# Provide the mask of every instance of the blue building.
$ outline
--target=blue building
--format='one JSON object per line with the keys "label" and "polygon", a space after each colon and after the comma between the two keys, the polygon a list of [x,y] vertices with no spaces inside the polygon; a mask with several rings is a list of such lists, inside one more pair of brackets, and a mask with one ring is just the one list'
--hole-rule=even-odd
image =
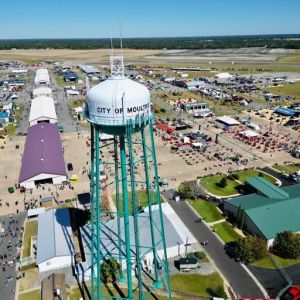
{"label": "blue building", "polygon": [[64,74],[64,81],[67,82],[76,82],[78,79],[78,75],[76,73],[72,72],[68,72]]}

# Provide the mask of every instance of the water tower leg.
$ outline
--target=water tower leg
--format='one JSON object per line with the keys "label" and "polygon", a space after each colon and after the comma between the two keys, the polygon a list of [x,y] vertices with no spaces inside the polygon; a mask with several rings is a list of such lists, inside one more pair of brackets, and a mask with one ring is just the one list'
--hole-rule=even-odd
{"label": "water tower leg", "polygon": [[140,243],[139,224],[138,207],[137,202],[136,191],[135,186],[136,188],[135,171],[135,166],[132,136],[131,129],[129,126],[127,133],[127,140],[129,152],[130,171],[131,183],[131,193],[134,223],[135,239],[135,258],[138,283],[139,298],[140,300],[144,299],[143,292],[143,288],[142,269],[140,251]]}
{"label": "water tower leg", "polygon": [[117,137],[114,137],[114,149],[115,169],[115,174],[116,194],[116,207],[117,211],[116,214],[117,220],[117,224],[118,238],[119,236],[118,243],[119,261],[120,270],[119,268],[120,274],[119,283],[123,283],[126,279],[123,273],[122,262],[122,247],[121,226],[121,218],[123,214],[123,211],[120,211],[120,185],[119,172],[118,145],[118,141]]}
{"label": "water tower leg", "polygon": [[128,199],[127,176],[126,150],[125,147],[125,137],[121,135],[120,140],[120,153],[121,163],[122,185],[123,202],[124,218],[125,240],[126,255],[127,275],[128,297],[128,299],[133,299],[132,273],[131,253],[130,232],[129,216]]}
{"label": "water tower leg", "polygon": [[151,236],[152,248],[155,277],[155,282],[152,284],[156,286],[154,287],[159,287],[161,286],[161,282],[159,276],[158,266],[156,244],[159,241],[156,241],[155,236],[154,222],[152,208],[152,204],[156,204],[152,202],[151,194],[151,190],[152,190],[149,176],[148,155],[146,140],[144,129],[145,128],[142,128],[141,133],[142,138],[143,154],[144,163],[145,175],[146,182],[147,196],[148,205],[150,222]]}
{"label": "water tower leg", "polygon": [[165,276],[167,292],[168,292],[168,299],[170,300],[172,299],[169,272],[168,262],[167,258],[167,254],[165,238],[162,209],[161,204],[159,186],[158,174],[155,147],[153,129],[153,124],[151,119],[149,126],[149,129],[151,145],[151,150],[153,162],[155,180],[156,198],[156,202],[159,206],[160,222],[160,227],[162,236],[164,255],[164,257],[163,262],[164,260],[163,266],[166,276]]}

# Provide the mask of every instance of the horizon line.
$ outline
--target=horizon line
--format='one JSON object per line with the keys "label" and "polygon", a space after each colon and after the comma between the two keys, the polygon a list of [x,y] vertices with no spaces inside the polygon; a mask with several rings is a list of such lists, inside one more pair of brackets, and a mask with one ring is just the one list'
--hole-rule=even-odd
{"label": "horizon line", "polygon": [[[156,36],[142,37],[143,36],[136,37],[123,37],[124,40],[129,39],[161,39],[166,38],[164,39],[177,38],[210,38],[231,37],[245,37],[266,36],[300,36],[300,33],[266,33],[262,34],[247,34],[225,35],[208,35],[176,36]],[[0,40],[33,40],[73,40],[88,39],[93,40],[102,39],[100,40],[106,39],[110,39],[110,37],[51,37],[45,38],[40,37],[36,37],[34,38],[0,38]],[[113,39],[119,39],[118,37],[114,37]]]}

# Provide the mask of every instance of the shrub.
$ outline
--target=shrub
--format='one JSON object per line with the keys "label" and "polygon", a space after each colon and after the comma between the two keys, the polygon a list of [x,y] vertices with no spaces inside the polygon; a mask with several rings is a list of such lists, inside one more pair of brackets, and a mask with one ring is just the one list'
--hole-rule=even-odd
{"label": "shrub", "polygon": [[203,260],[206,256],[206,254],[202,251],[196,251],[198,252],[194,252],[195,257],[201,260],[202,258]]}
{"label": "shrub", "polygon": [[161,108],[160,111],[162,113],[166,113],[166,109],[165,108]]}
{"label": "shrub", "polygon": [[216,297],[220,298],[227,299],[227,296],[225,292],[223,287],[221,286],[219,286],[215,288],[207,288],[207,293],[212,297]]}

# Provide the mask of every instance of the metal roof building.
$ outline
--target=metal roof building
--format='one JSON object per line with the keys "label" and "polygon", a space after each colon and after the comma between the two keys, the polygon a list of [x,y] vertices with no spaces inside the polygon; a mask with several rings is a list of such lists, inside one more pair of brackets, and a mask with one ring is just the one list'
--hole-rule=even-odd
{"label": "metal roof building", "polygon": [[[169,259],[178,255],[185,255],[185,245],[187,241],[191,246],[191,247],[197,243],[195,238],[177,215],[171,206],[167,203],[162,203],[162,207],[164,227],[166,241],[167,255]],[[114,257],[118,258],[118,251],[114,244],[118,243],[117,232],[117,219],[113,219],[101,224],[101,251],[104,255],[107,253]],[[143,256],[143,263],[145,268],[151,268],[153,261],[153,252],[149,251],[151,244],[149,219],[146,216],[150,213],[146,207],[145,210],[141,215],[143,217],[139,219],[139,225],[140,237],[143,247],[140,248],[140,255]],[[80,279],[89,280],[90,278],[91,265],[90,246],[91,241],[90,226],[86,226],[81,229],[81,234],[85,255],[86,261],[77,266],[76,272]],[[131,231],[130,233],[132,244],[131,243],[132,250],[131,251],[135,253],[135,245],[133,219],[132,215],[129,219]],[[159,211],[157,205],[152,205],[153,220],[159,220]],[[120,235],[123,241],[125,237],[124,230],[124,223],[121,219],[121,233]],[[157,251],[158,254],[161,258],[163,254],[163,250],[160,245]],[[122,260],[123,267],[126,268],[126,263]],[[156,238],[158,237],[158,232],[155,232]],[[189,252],[192,248],[188,248]]]}
{"label": "metal roof building", "polygon": [[43,96],[52,97],[52,92],[51,88],[47,87],[39,87],[35,89],[33,89],[33,98],[40,97],[38,96]]}
{"label": "metal roof building", "polygon": [[77,81],[78,79],[78,75],[76,73],[72,72],[68,72],[64,74],[64,81],[68,82],[71,81]]}
{"label": "metal roof building", "polygon": [[53,123],[57,123],[57,117],[55,108],[54,101],[52,98],[44,96],[40,96],[38,97],[33,99],[31,105],[29,118],[29,122],[30,126],[32,126],[38,123],[43,122]]}
{"label": "metal roof building", "polygon": [[36,71],[36,75],[34,81],[34,82],[36,85],[43,84],[50,84],[50,79],[49,74],[47,69],[39,69]]}
{"label": "metal roof building", "polygon": [[74,248],[70,218],[69,211],[68,209],[52,209],[38,216],[38,225],[37,248],[37,254],[36,263],[38,266],[40,272],[48,271],[71,266],[74,253]]}
{"label": "metal roof building", "polygon": [[224,201],[224,209],[234,216],[242,227],[253,234],[260,236],[266,239],[268,243],[268,246],[271,246],[277,233],[290,230],[294,232],[300,232],[300,184],[293,185],[280,188],[272,184],[268,181],[261,177],[254,177],[247,180],[246,184],[250,186],[256,193],[251,194],[229,199]]}
{"label": "metal roof building", "polygon": [[39,124],[29,127],[26,139],[19,179],[20,186],[24,187],[27,189],[34,189],[36,184],[47,182],[55,184],[61,184],[67,180],[65,165],[59,131],[57,124],[40,123]]}
{"label": "metal roof building", "polygon": [[100,73],[100,70],[96,67],[88,65],[81,65],[79,66],[82,71],[87,74],[91,74]]}

